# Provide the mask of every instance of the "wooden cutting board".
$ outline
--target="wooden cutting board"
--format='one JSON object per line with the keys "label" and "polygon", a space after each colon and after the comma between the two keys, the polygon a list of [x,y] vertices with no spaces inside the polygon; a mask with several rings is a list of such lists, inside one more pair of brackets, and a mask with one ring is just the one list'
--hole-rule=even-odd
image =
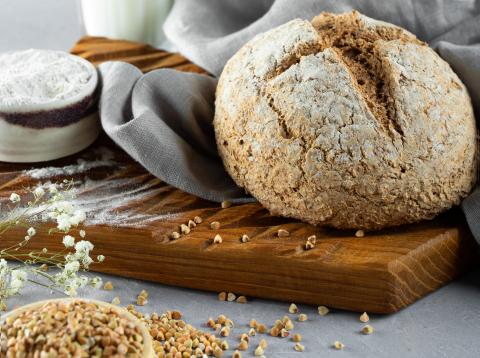
{"label": "wooden cutting board", "polygon": [[[159,282],[166,284],[218,292],[229,291],[248,296],[319,305],[357,311],[391,313],[403,308],[442,286],[470,268],[479,259],[477,245],[469,233],[462,215],[456,208],[432,221],[367,234],[364,238],[355,238],[353,232],[319,228],[296,221],[272,216],[258,204],[252,203],[221,209],[218,204],[203,200],[171,187],[149,174],[103,135],[91,148],[75,156],[39,165],[16,165],[0,163],[0,200],[6,201],[11,192],[25,193],[25,188],[41,182],[74,178],[77,183],[78,204],[90,212],[87,222],[88,239],[95,243],[95,253],[107,256],[105,263],[91,267],[95,271]],[[123,60],[134,64],[144,71],[165,67],[201,73],[205,72],[179,55],[157,50],[149,46],[130,42],[87,37],[79,41],[71,51],[97,64],[109,60]],[[58,237],[47,236],[48,226],[44,226],[32,242],[30,248],[61,249]],[[169,239],[169,234],[197,215],[204,220],[191,233],[173,241]],[[11,245],[24,232],[18,231],[1,238],[0,248]],[[311,250],[304,250],[305,239],[312,234],[317,235],[317,246]],[[275,234],[279,228],[287,229],[292,236],[278,239]],[[212,245],[211,241],[218,232],[223,238],[223,244]],[[209,225],[213,220],[221,223],[220,230],[212,230]],[[244,234],[250,235],[251,242],[241,244],[240,237]]]}

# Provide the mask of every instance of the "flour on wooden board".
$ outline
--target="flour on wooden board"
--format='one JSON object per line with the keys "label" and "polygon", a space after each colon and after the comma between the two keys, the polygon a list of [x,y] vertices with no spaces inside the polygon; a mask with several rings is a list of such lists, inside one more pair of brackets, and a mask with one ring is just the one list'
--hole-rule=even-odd
{"label": "flour on wooden board", "polygon": [[[141,203],[159,194],[165,187],[158,187],[158,181],[152,180],[144,182],[137,177],[117,178],[115,174],[124,169],[121,162],[116,162],[114,153],[110,149],[102,147],[94,151],[94,159],[78,159],[77,163],[61,167],[53,166],[23,171],[23,175],[39,180],[42,187],[48,188],[52,181],[67,179],[68,180],[75,176],[74,187],[71,191],[73,198],[69,201],[76,207],[86,212],[87,218],[85,222],[86,226],[95,225],[106,225],[116,227],[145,227],[154,222],[167,220],[175,215],[168,212],[164,213],[144,213],[138,211],[136,203]],[[100,168],[113,169],[113,172],[108,180],[95,180],[88,177],[89,171]]]}

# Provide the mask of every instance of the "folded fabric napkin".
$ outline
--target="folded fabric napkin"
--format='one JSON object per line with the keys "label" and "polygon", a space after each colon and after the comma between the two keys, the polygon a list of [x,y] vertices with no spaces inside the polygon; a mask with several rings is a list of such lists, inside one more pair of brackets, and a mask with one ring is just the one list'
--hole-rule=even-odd
{"label": "folded fabric napkin", "polygon": [[[182,54],[214,75],[219,76],[227,60],[245,43],[257,34],[296,18],[310,19],[324,11],[339,13],[355,9],[370,17],[396,24],[416,34],[418,38],[429,43],[449,63],[466,85],[470,93],[478,117],[480,110],[480,1],[470,0],[336,0],[176,0],[164,28],[166,35],[176,46]],[[164,181],[187,192],[212,201],[221,201],[227,199],[238,202],[252,200],[242,189],[238,188],[225,171],[216,149],[212,125],[216,80],[211,77],[168,70],[157,70],[144,75],[130,64],[111,62],[99,66],[103,84],[100,111],[102,124],[107,134],[119,145],[150,172]],[[461,204],[473,234],[480,242],[480,190],[479,187]]]}

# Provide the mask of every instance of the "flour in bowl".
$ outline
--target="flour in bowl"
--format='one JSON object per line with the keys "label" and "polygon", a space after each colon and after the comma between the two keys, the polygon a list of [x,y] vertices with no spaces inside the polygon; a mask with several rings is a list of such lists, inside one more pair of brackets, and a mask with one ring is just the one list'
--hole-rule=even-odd
{"label": "flour in bowl", "polygon": [[13,108],[36,105],[71,99],[90,91],[92,80],[96,75],[95,70],[91,65],[81,58],[60,51],[38,50],[31,49],[23,51],[0,54],[0,111],[9,111]]}

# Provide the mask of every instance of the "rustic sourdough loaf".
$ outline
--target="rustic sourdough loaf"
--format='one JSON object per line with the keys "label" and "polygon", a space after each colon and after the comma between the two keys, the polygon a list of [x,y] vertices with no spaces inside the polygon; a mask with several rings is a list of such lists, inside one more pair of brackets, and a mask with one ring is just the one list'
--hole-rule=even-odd
{"label": "rustic sourdough loaf", "polygon": [[476,128],[470,99],[463,84],[449,66],[432,49],[404,29],[353,12],[337,15],[323,12],[311,22],[297,19],[258,36],[249,42],[229,60],[219,80],[214,123],[218,148],[226,169],[235,181],[261,202],[271,213],[300,219],[316,225],[322,224],[339,228],[376,229],[429,219],[456,204],[469,192],[475,180],[476,156]]}

